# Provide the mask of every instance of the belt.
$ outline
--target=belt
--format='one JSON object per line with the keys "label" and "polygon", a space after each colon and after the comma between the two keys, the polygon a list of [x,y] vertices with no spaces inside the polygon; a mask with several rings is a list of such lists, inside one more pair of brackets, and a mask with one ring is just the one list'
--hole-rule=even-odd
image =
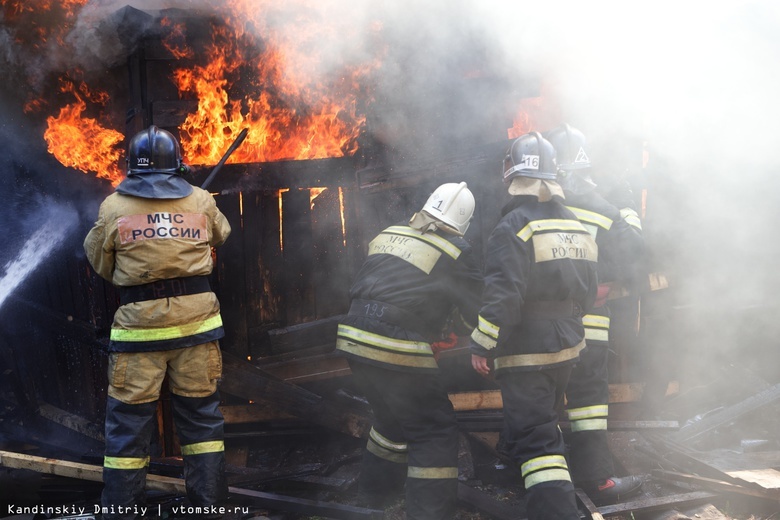
{"label": "belt", "polygon": [[584,313],[581,306],[577,302],[571,299],[556,301],[541,301],[527,302],[524,306],[521,314],[523,318],[540,320],[541,319],[558,319],[570,317],[582,317]]}
{"label": "belt", "polygon": [[425,337],[429,337],[435,332],[427,322],[419,317],[407,311],[392,305],[382,302],[372,300],[358,299],[352,300],[348,315],[365,317],[378,320],[389,324],[398,326],[418,333]]}
{"label": "belt", "polygon": [[210,285],[207,276],[191,276],[160,280],[141,285],[131,286],[119,287],[120,304],[123,305],[136,302],[201,293],[211,291]]}

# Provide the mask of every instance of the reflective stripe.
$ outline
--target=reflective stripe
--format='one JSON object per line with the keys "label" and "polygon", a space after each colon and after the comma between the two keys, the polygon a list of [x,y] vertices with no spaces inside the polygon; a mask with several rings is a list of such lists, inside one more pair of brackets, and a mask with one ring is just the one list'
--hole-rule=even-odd
{"label": "reflective stripe", "polygon": [[148,456],[143,458],[123,457],[113,457],[105,456],[103,466],[110,469],[129,470],[133,470],[142,469],[148,466],[151,458]]}
{"label": "reflective stripe", "polygon": [[224,452],[224,441],[209,441],[186,445],[181,446],[181,453],[185,456],[209,453]]}
{"label": "reflective stripe", "polygon": [[567,410],[567,415],[570,421],[604,417],[608,416],[608,404],[601,404]]}
{"label": "reflective stripe", "polygon": [[492,338],[483,333],[478,329],[474,329],[471,335],[471,339],[476,343],[484,348],[488,350],[495,348],[497,343],[495,339]]}
{"label": "reflective stripe", "polygon": [[606,316],[589,314],[583,317],[582,321],[585,328],[585,339],[593,341],[601,341],[605,342],[609,341],[609,336],[610,318]]}
{"label": "reflective stripe", "polygon": [[521,230],[517,234],[518,238],[526,242],[537,232],[546,231],[577,231],[588,232],[579,221],[567,219],[545,219],[530,222]]}
{"label": "reflective stripe", "polygon": [[426,274],[430,274],[442,255],[442,251],[425,242],[416,238],[404,238],[394,234],[385,233],[381,233],[369,243],[368,252],[368,256],[382,254],[392,255],[407,262],[420,270]]}
{"label": "reflective stripe", "polygon": [[385,350],[381,350],[376,348],[358,344],[342,338],[337,338],[336,348],[341,351],[353,354],[360,357],[395,365],[420,368],[429,368],[438,369],[438,365],[435,360],[432,353],[424,356],[390,352]]}
{"label": "reflective stripe", "polygon": [[541,483],[553,481],[572,481],[568,469],[551,469],[537,472],[525,477],[524,481],[526,490],[533,486]]}
{"label": "reflective stripe", "polygon": [[621,216],[626,222],[626,223],[640,230],[642,230],[641,220],[637,212],[630,208],[623,208],[619,210]]}
{"label": "reflective stripe", "polygon": [[478,318],[478,327],[481,332],[493,338],[493,339],[497,339],[499,335],[500,327],[490,322],[481,315]]}
{"label": "reflective stripe", "polygon": [[544,366],[571,360],[577,358],[580,352],[585,346],[584,340],[576,346],[553,353],[544,353],[522,354],[498,357],[495,361],[494,364],[496,370],[516,367],[529,366]]}
{"label": "reflective stripe", "polygon": [[582,420],[571,421],[570,427],[572,432],[589,431],[606,431],[608,427],[607,419],[586,419]]}
{"label": "reflective stripe", "polygon": [[568,469],[567,463],[564,455],[547,455],[534,458],[522,464],[521,469],[522,476],[525,477],[529,474],[540,470],[554,468],[559,468]]}
{"label": "reflective stripe", "polygon": [[428,479],[457,479],[458,475],[458,467],[419,467],[409,466],[407,475],[409,478]]}
{"label": "reflective stripe", "polygon": [[396,443],[383,436],[372,427],[369,434],[369,439],[366,447],[368,451],[385,460],[396,463],[406,463],[408,458],[407,449],[408,447],[406,443]]}
{"label": "reflective stripe", "polygon": [[373,442],[368,442],[366,446],[367,451],[382,459],[393,463],[404,464],[408,462],[408,455],[406,452],[400,453],[384,449]]}
{"label": "reflective stripe", "polygon": [[422,354],[432,355],[432,351],[430,345],[425,342],[421,342],[397,339],[365,331],[351,326],[340,324],[338,327],[337,335],[346,338],[351,339],[355,341],[389,350],[393,350],[405,353]]}
{"label": "reflective stripe", "polygon": [[369,434],[369,438],[379,445],[387,449],[397,451],[407,451],[408,447],[407,443],[397,443],[390,440],[385,437],[378,432],[372,427]]}
{"label": "reflective stripe", "polygon": [[582,318],[583,326],[588,327],[604,328],[608,329],[610,325],[610,317],[596,314],[587,314]]}
{"label": "reflective stripe", "polygon": [[596,225],[606,230],[610,229],[613,223],[613,220],[599,213],[584,209],[567,206],[575,215],[580,221]]}
{"label": "reflective stripe", "polygon": [[392,226],[383,231],[383,233],[391,233],[400,235],[413,237],[431,244],[454,259],[456,259],[461,255],[461,250],[449,241],[433,233],[426,233],[424,234],[408,226]]}
{"label": "reflective stripe", "polygon": [[111,329],[110,335],[110,339],[114,341],[131,342],[159,341],[186,337],[204,333],[218,328],[223,325],[221,316],[217,315],[203,321],[176,326],[150,329]]}
{"label": "reflective stripe", "polygon": [[609,331],[601,329],[585,328],[585,339],[592,341],[598,341],[609,342]]}

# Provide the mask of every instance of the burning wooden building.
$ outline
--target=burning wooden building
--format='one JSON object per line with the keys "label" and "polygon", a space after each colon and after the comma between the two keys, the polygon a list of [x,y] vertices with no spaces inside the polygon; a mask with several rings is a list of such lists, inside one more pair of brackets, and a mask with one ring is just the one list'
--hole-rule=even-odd
{"label": "burning wooden building", "polygon": [[[315,51],[330,35],[299,29],[310,55],[288,55],[290,47],[249,8],[140,10],[126,5],[94,19],[86,44],[106,46],[113,58],[93,70],[75,67],[55,77],[38,78],[37,89],[57,86],[57,92],[13,92],[25,105],[13,116],[38,122],[23,135],[42,135],[39,145],[5,146],[5,164],[16,192],[1,214],[14,219],[16,230],[0,260],[8,263],[0,285],[1,348],[0,441],[8,450],[99,464],[102,450],[108,331],[118,303],[117,291],[94,274],[79,249],[100,201],[122,178],[124,137],[154,124],[179,136],[186,161],[194,166],[189,180],[198,186],[206,182],[234,230],[228,242],[216,252],[217,266],[211,280],[220,300],[227,334],[222,343],[226,368],[221,386],[228,455],[235,483],[262,483],[270,491],[285,475],[300,484],[307,479],[345,491],[351,482],[344,476],[327,481],[326,466],[354,460],[370,422],[370,410],[350,391],[349,366],[333,352],[337,319],[349,309],[349,283],[364,258],[367,242],[385,226],[408,218],[440,183],[466,181],[476,196],[476,218],[466,238],[481,251],[507,197],[500,179],[500,161],[509,138],[532,129],[545,130],[562,121],[562,110],[546,97],[539,77],[510,84],[498,74],[479,69],[479,48],[442,66],[459,65],[458,82],[416,86],[415,103],[400,105],[371,82],[387,49],[378,32],[365,59],[322,70]],[[611,378],[618,430],[621,404],[628,406],[624,419],[633,419],[646,382],[650,405],[678,389],[675,377],[648,379],[651,366],[636,346],[659,340],[660,332],[645,330],[662,319],[669,302],[667,275],[675,267],[647,261],[647,279],[617,299]],[[442,358],[464,433],[499,432],[501,402],[495,386],[472,373],[463,349],[456,348]],[[35,22],[39,33],[16,37],[33,48],[40,36],[58,40],[68,49],[67,30],[85,1],[48,7],[67,24],[42,23],[22,2],[3,0],[6,25]],[[328,463],[283,459],[273,471],[259,468],[257,446],[284,446],[294,436],[313,436],[331,445]],[[178,477],[178,448],[168,399],[163,398],[158,409],[157,470],[160,476]],[[653,207],[640,140],[621,141],[628,159],[618,168],[634,181],[640,208]],[[362,518],[370,513],[271,497],[244,489],[265,508],[343,518]],[[503,517],[482,498],[462,490],[464,500],[488,516]],[[667,424],[633,421],[622,428],[672,428]],[[770,385],[762,402],[772,402],[779,392]],[[225,153],[243,131],[246,138],[226,157]],[[81,494],[86,501],[99,487],[86,487]],[[490,435],[470,444],[489,448]],[[158,489],[178,490],[169,482]]]}

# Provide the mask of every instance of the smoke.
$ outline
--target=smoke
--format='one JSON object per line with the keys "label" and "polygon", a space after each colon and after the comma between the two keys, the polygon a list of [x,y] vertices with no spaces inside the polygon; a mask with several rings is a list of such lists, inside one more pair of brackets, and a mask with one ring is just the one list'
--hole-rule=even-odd
{"label": "smoke", "polygon": [[[780,213],[774,201],[779,186],[775,144],[780,113],[778,69],[780,6],[770,0],[702,4],[693,2],[527,2],[456,0],[369,2],[334,0],[290,2],[123,1],[89,0],[71,21],[61,39],[65,46],[30,46],[23,17],[0,18],[0,72],[38,93],[58,75],[73,68],[96,72],[120,63],[137,42],[116,15],[125,5],[152,13],[168,8],[197,9],[239,19],[241,28],[271,42],[288,44],[295,51],[286,72],[290,77],[337,78],[347,70],[363,67],[370,80],[360,86],[371,99],[366,107],[373,136],[407,158],[445,157],[470,145],[506,140],[513,114],[524,97],[539,97],[550,122],[559,117],[584,131],[596,146],[592,159],[597,167],[625,169],[648,187],[646,231],[655,268],[667,270],[685,306],[733,308],[768,304],[780,288],[774,225]],[[22,97],[25,90],[5,87],[3,102]],[[643,148],[650,153],[646,170],[638,167]],[[686,338],[701,336],[701,330],[691,330]],[[621,162],[628,153],[634,163]]]}

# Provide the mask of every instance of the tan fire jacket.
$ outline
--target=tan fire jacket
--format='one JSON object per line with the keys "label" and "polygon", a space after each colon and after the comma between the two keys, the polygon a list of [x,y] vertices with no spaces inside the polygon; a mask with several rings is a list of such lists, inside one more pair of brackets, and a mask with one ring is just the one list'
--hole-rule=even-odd
{"label": "tan fire jacket", "polygon": [[[179,199],[149,199],[115,193],[107,197],[100,206],[98,219],[84,241],[84,248],[89,261],[98,274],[120,288],[175,278],[210,275],[213,268],[211,249],[224,243],[231,231],[230,225],[217,207],[214,198],[206,191],[194,186],[192,194]],[[110,351],[151,351],[185,347],[212,341],[224,335],[217,296],[212,292],[195,293],[122,304],[115,314],[112,326]]]}

